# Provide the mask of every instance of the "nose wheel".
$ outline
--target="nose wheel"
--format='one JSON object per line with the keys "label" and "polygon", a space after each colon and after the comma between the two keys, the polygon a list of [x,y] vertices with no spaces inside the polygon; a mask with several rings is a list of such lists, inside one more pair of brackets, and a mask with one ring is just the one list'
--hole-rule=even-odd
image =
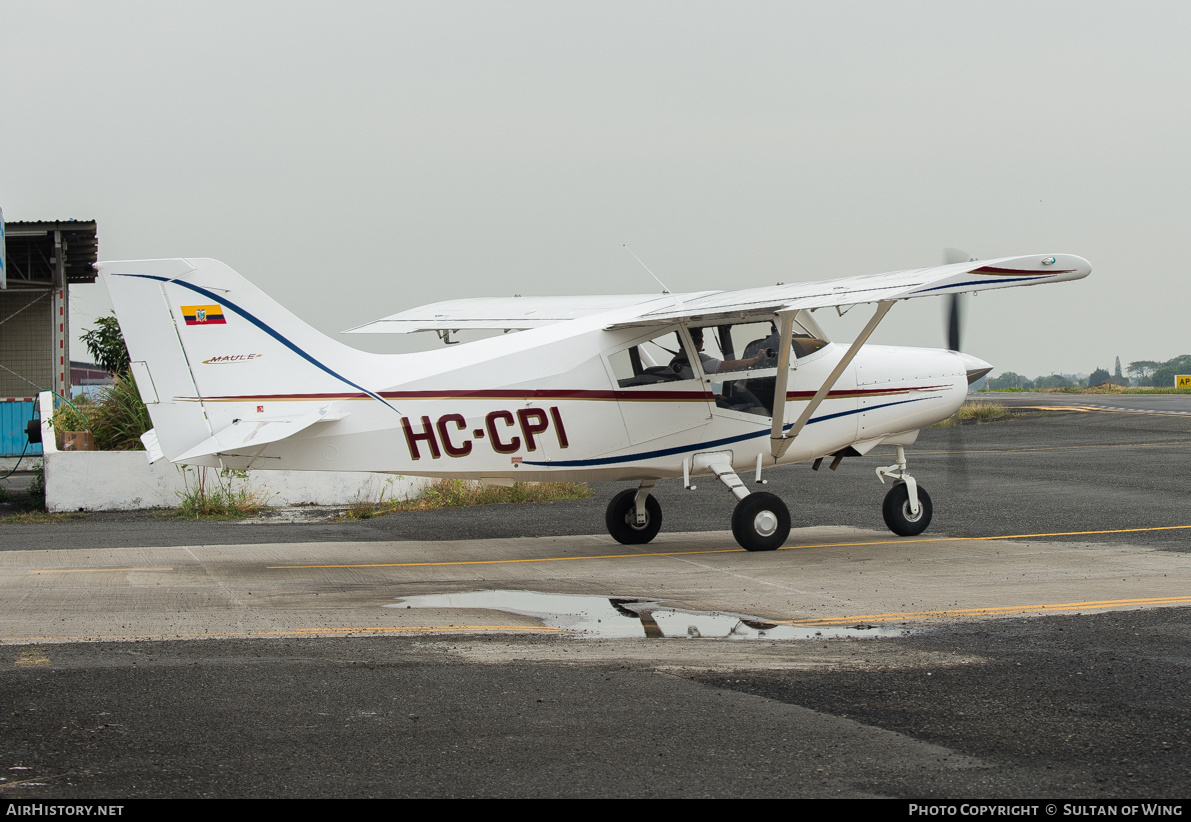
{"label": "nose wheel", "polygon": [[895,484],[886,495],[882,508],[883,517],[886,524],[892,532],[900,536],[915,536],[924,532],[930,524],[933,513],[933,505],[930,497],[927,493],[908,472],[904,449],[900,444],[897,448],[897,462],[890,466],[876,469],[877,476],[883,484],[887,477],[894,480]]}
{"label": "nose wheel", "polygon": [[884,500],[882,513],[886,524],[892,532],[900,536],[915,536],[924,532],[930,524],[933,513],[933,505],[930,497],[924,488],[917,486],[918,512],[912,511],[907,484],[899,483],[889,490]]}

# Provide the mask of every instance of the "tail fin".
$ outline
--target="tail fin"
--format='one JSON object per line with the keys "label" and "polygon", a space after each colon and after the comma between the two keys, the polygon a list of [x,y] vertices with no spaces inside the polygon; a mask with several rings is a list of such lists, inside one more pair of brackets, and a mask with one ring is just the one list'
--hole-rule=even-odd
{"label": "tail fin", "polygon": [[98,263],[129,350],[134,375],[153,420],[162,451],[172,461],[185,454],[195,455],[196,446],[216,436],[230,421],[214,405],[284,402],[288,400],[358,398],[366,396],[385,402],[379,395],[364,387],[364,378],[383,356],[361,352],[330,339],[294,316],[226,265],[211,259],[164,259]]}

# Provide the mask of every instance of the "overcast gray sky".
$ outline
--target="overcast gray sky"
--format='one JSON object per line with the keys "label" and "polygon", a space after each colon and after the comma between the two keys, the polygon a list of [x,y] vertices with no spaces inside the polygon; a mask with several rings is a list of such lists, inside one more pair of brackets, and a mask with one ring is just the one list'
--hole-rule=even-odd
{"label": "overcast gray sky", "polygon": [[[987,293],[970,301],[964,348],[1004,369],[1027,373],[1074,372],[1191,352],[1185,317],[1191,290],[1181,253],[1191,216],[1191,105],[1189,100],[1191,5],[1185,2],[598,2],[43,2],[0,1],[0,87],[2,96],[0,203],[8,220],[97,219],[101,259],[198,256],[221,258],[318,328],[330,333],[419,304],[464,296],[652,292],[657,286],[622,247],[626,242],[675,290],[724,289],[885,271],[939,263],[943,246],[958,246],[979,257],[1066,251],[1091,259],[1094,274],[1082,282]],[[945,341],[938,299],[896,305],[878,333],[877,342],[937,346]],[[76,289],[75,331],[109,309],[100,285]],[[356,335],[345,340],[386,351],[386,341]]]}

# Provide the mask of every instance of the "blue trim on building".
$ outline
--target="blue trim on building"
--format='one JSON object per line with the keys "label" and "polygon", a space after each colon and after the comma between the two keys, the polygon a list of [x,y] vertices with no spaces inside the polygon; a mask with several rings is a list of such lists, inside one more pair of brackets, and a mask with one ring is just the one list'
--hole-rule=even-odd
{"label": "blue trim on building", "polygon": [[43,453],[41,444],[30,444],[27,449],[26,423],[37,415],[37,401],[32,401],[0,401],[0,457],[19,457],[24,450],[25,456],[39,456]]}

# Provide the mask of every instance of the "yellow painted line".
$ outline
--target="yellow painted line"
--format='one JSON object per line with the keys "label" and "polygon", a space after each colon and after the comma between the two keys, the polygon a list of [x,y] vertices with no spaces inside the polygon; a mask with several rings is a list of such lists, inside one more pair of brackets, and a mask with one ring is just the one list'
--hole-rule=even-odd
{"label": "yellow painted line", "polygon": [[1074,602],[1068,603],[1023,605],[1013,606],[992,606],[976,608],[893,613],[811,619],[785,620],[770,620],[776,623],[809,626],[847,624],[862,621],[888,621],[926,619],[959,616],[992,615],[1062,610],[1089,610],[1147,605],[1191,604],[1191,596],[1172,596],[1166,597]]}
{"label": "yellow painted line", "polygon": [[[738,553],[744,549],[733,548],[624,554],[510,559],[437,561],[399,563],[341,564],[317,565],[265,566],[269,570],[399,568],[406,567],[432,567],[556,562],[588,560],[680,556],[732,553]],[[971,537],[946,537],[915,539],[899,539],[783,546],[780,550],[919,543],[928,542],[953,542],[1021,539],[1064,536],[1076,536],[1191,529],[1191,525],[1138,528]]]}
{"label": "yellow painted line", "polygon": [[1023,406],[1009,405],[1005,408],[1016,410],[1020,409],[1025,410],[1058,411],[1068,411],[1087,412],[1097,410],[1096,406],[1086,406],[1072,405],[1066,406],[1062,405],[1050,406]]}
{"label": "yellow painted line", "polygon": [[647,553],[535,558],[481,560],[437,561],[399,563],[351,564],[319,565],[265,566],[269,570],[359,568],[377,568],[473,565],[531,563],[630,558],[677,556],[697,554],[736,553],[743,549],[733,548],[686,551],[653,552]]}
{"label": "yellow painted line", "polygon": [[1191,525],[1181,525],[1177,526],[1166,526],[1120,529],[1097,530],[1085,531],[1044,533],[1017,535],[988,536],[975,538],[981,540],[990,540],[1045,537],[1062,536],[1072,536],[1121,533],[1144,532],[1191,529]]}
{"label": "yellow painted line", "polygon": [[432,633],[464,633],[487,632],[518,633],[569,633],[564,629],[546,626],[468,625],[431,626],[324,628],[310,628],[287,631],[255,631],[218,633],[105,635],[0,637],[0,643],[19,643],[154,640],[296,636],[343,635],[366,633],[384,634],[403,633],[427,634]]}
{"label": "yellow painted line", "polygon": [[1071,411],[1084,413],[1095,412],[1156,415],[1165,416],[1184,416],[1188,413],[1176,410],[1152,409],[1153,410],[1084,405],[1032,406],[1025,406],[1007,405],[1006,408],[1012,411],[1020,409],[1029,410],[1054,411]]}
{"label": "yellow painted line", "polygon": [[916,451],[916,455],[967,454],[1010,453],[1057,451],[1109,448],[1127,448],[1153,446],[1160,446],[1183,445],[1191,444],[1191,440],[1183,441],[1166,441],[1135,443],[1103,444],[1019,448],[947,451]]}
{"label": "yellow painted line", "polygon": [[[525,631],[539,633],[566,633],[565,629],[548,626],[492,626],[482,625],[478,626],[464,625],[462,626],[445,626],[357,627],[336,629],[316,628],[299,629],[295,631],[281,633],[300,635],[334,633],[394,633],[427,632],[484,631]],[[262,632],[258,635],[268,635],[272,632]]]}
{"label": "yellow painted line", "polygon": [[36,650],[34,651],[27,651],[18,655],[14,663],[15,667],[48,667],[51,663],[49,656],[43,651]]}
{"label": "yellow painted line", "polygon": [[149,568],[89,568],[69,569],[30,569],[27,573],[34,574],[98,573],[111,572],[169,572],[175,569],[171,567],[151,567]]}
{"label": "yellow painted line", "polygon": [[891,539],[887,540],[783,546],[780,550],[811,548],[843,547],[934,542],[980,541],[1040,538],[1044,537],[1074,536],[1191,529],[1191,525],[1104,530],[1005,535],[970,537],[947,537],[912,539]]}

